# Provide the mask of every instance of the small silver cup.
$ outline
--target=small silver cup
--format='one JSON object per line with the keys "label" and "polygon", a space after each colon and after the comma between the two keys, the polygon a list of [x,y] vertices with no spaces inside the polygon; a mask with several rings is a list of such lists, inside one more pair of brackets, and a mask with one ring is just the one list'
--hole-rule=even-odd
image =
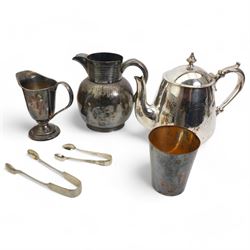
{"label": "small silver cup", "polygon": [[200,145],[200,141],[197,135],[188,129],[176,126],[160,126],[152,130],[148,136],[150,144],[150,156],[151,162],[152,180],[152,184],[155,190],[160,193],[165,195],[172,196],[178,195],[184,191],[188,178],[190,171],[198,149]]}
{"label": "small silver cup", "polygon": [[[73,92],[71,88],[67,83],[63,82],[58,82],[54,80],[41,75],[35,72],[31,71],[24,71],[16,73],[16,77],[19,85],[22,88],[28,110],[32,118],[37,121],[38,125],[32,128],[29,132],[29,137],[34,140],[39,141],[43,141],[52,139],[56,137],[60,132],[59,127],[53,124],[49,123],[52,118],[59,113],[70,107],[73,101]],[[69,96],[69,101],[67,105],[59,111],[55,112],[55,105],[56,91],[59,84],[61,84],[65,87],[68,92]]]}

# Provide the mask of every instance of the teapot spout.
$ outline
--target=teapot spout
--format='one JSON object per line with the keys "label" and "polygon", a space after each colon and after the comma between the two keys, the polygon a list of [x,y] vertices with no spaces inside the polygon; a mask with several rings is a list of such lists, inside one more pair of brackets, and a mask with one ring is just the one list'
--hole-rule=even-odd
{"label": "teapot spout", "polygon": [[148,128],[153,128],[156,123],[157,117],[157,113],[154,105],[149,105],[147,102],[146,89],[146,85],[144,77],[139,77],[135,76],[135,78],[137,85],[137,93],[135,103],[135,114],[138,121],[144,126]]}

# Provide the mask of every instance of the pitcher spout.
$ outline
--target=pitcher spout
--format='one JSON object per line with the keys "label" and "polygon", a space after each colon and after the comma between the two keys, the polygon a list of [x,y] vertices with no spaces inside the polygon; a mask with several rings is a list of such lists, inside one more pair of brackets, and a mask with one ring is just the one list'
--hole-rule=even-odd
{"label": "pitcher spout", "polygon": [[28,70],[24,70],[26,71],[23,71],[16,73],[16,78],[19,85],[22,89],[31,90],[35,90],[43,88],[47,88],[55,86],[57,82],[54,80],[46,77],[33,71]]}
{"label": "pitcher spout", "polygon": [[80,63],[85,69],[87,72],[87,59],[88,61],[87,57],[88,55],[84,53],[80,53],[78,54],[71,59],[74,60]]}
{"label": "pitcher spout", "polygon": [[24,70],[26,71],[23,71],[16,73],[16,78],[19,85],[22,85],[22,83],[28,80],[31,80],[37,77],[37,76],[41,76],[35,72],[28,70]]}
{"label": "pitcher spout", "polygon": [[135,78],[137,85],[137,94],[135,102],[135,112],[137,120],[144,126],[148,128],[152,128],[156,124],[157,118],[157,112],[154,105],[150,105],[147,103],[146,86],[145,80],[144,77],[141,77],[135,76]]}

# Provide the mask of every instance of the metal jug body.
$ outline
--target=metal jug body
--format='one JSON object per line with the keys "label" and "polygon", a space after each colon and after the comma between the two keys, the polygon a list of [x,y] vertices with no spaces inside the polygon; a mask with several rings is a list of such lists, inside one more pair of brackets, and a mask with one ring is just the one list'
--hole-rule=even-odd
{"label": "metal jug body", "polygon": [[128,66],[137,66],[142,70],[145,77],[147,78],[147,69],[141,62],[135,59],[131,59],[123,62],[123,56],[112,53],[102,52],[88,55],[86,54],[79,54],[75,57],[73,59],[81,63],[84,67],[88,74],[87,78],[83,80],[79,87],[77,97],[78,105],[81,116],[86,123],[87,127],[95,131],[106,132],[117,130],[122,128],[129,117],[133,109],[134,95],[130,83],[121,75]]}

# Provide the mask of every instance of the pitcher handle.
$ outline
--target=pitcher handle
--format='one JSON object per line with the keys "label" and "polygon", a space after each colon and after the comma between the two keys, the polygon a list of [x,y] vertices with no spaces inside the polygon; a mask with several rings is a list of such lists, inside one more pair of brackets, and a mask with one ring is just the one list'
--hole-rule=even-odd
{"label": "pitcher handle", "polygon": [[245,76],[243,72],[239,67],[240,67],[240,63],[237,62],[235,65],[227,67],[221,70],[219,70],[215,77],[216,82],[221,78],[225,76],[226,74],[231,73],[236,73],[238,77],[237,84],[236,86],[229,96],[223,101],[221,105],[216,107],[216,115],[217,115],[224,111],[224,109],[235,97],[241,90],[243,88],[245,80]]}
{"label": "pitcher handle", "polygon": [[[130,59],[126,61],[121,65],[121,72],[123,73],[127,67],[131,66],[135,66],[141,69],[141,71],[142,71],[145,82],[146,83],[147,83],[148,77],[148,71],[145,65],[140,61],[136,59]],[[135,100],[137,96],[137,91],[134,95],[133,100]]]}
{"label": "pitcher handle", "polygon": [[67,89],[69,96],[69,101],[67,105],[63,108],[55,113],[50,119],[51,119],[59,113],[65,110],[70,107],[73,101],[73,92],[71,88],[68,83],[64,82],[58,82],[58,85],[61,84]]}
{"label": "pitcher handle", "polygon": [[145,65],[140,61],[136,59],[130,59],[126,61],[122,64],[121,68],[121,72],[123,73],[127,67],[132,66],[136,66],[141,69],[142,72],[146,83],[148,79],[148,71]]}

